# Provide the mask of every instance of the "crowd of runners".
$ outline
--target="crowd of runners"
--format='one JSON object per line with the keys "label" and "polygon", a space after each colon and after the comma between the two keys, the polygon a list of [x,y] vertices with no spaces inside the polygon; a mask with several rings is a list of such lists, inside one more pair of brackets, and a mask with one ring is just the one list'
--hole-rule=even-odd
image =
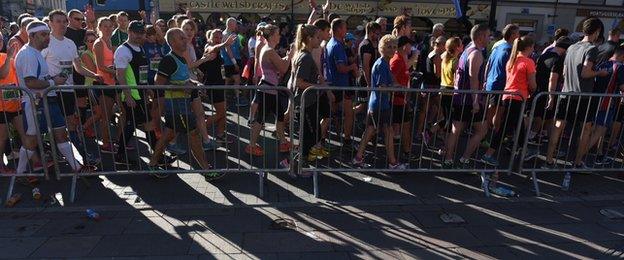
{"label": "crowd of runners", "polygon": [[[174,161],[180,145],[176,140],[179,134],[188,134],[188,145],[197,165],[206,170],[212,167],[205,152],[233,142],[233,137],[249,140],[243,151],[253,157],[266,156],[258,140],[266,121],[275,118],[275,136],[278,152],[285,153],[303,146],[295,162],[305,164],[333,156],[328,146],[331,130],[338,136],[341,147],[354,155],[350,163],[355,167],[367,167],[365,155],[369,142],[379,142],[385,147],[388,169],[411,171],[409,162],[421,159],[413,148],[416,139],[428,147],[435,147],[441,167],[456,168],[474,161],[495,167],[500,163],[496,154],[514,134],[518,135],[519,149],[527,139],[530,147],[521,160],[539,155],[539,144],[547,144],[544,167],[554,168],[563,135],[575,144],[573,167],[579,168],[612,163],[617,154],[624,111],[619,98],[591,98],[581,95],[551,95],[532,101],[541,92],[619,94],[624,88],[624,47],[620,45],[620,30],[606,31],[601,21],[593,18],[583,21],[582,32],[569,33],[566,29],[558,29],[550,43],[540,44],[532,33],[524,34],[516,24],[506,25],[502,32],[492,32],[488,25],[476,24],[464,35],[449,35],[442,24],[435,24],[431,32],[424,35],[413,32],[409,15],[400,15],[390,21],[383,17],[356,27],[311,1],[311,13],[308,22],[291,27],[268,19],[255,24],[232,17],[219,24],[202,23],[189,12],[175,15],[169,20],[147,17],[143,11],[135,21],[125,12],[97,18],[92,8],[68,11],[54,10],[40,20],[27,13],[21,15],[3,31],[0,47],[0,85],[24,87],[34,94],[33,98],[14,89],[3,89],[0,104],[0,151],[18,163],[0,162],[0,173],[17,175],[50,167],[49,159],[38,152],[38,134],[47,132],[42,99],[46,99],[52,132],[46,135],[56,146],[60,156],[76,173],[97,172],[102,153],[113,154],[115,164],[136,165],[128,152],[137,149],[131,140],[139,128],[143,133],[150,152],[147,165],[157,178],[168,177],[158,170]],[[249,107],[249,136],[227,136],[227,104]],[[300,140],[294,141],[294,129],[287,129],[290,120],[303,120]],[[382,90],[390,87],[428,90],[418,94]],[[183,88],[144,89],[131,87],[142,85],[187,86]],[[571,124],[583,126],[581,133],[570,137],[566,127]],[[201,86],[247,86],[230,90],[204,90]],[[530,129],[526,123],[532,104],[536,104]],[[208,181],[222,177],[224,173],[204,173]],[[45,90],[57,86],[87,86],[50,91]],[[89,141],[98,146],[98,154],[88,151]],[[586,154],[593,150],[597,156],[589,163]],[[342,90],[337,87],[359,87],[362,91]],[[314,86],[319,87],[305,96],[302,91]],[[294,103],[290,105],[287,89],[294,94]],[[122,88],[90,87],[89,86],[131,86]],[[353,129],[363,124],[362,136]],[[31,176],[23,181],[34,183],[39,180]],[[254,86],[283,87],[257,90]],[[488,147],[482,154],[477,154],[477,147]],[[293,167],[287,158],[281,166]],[[465,132],[470,132],[469,138],[461,138]]]}

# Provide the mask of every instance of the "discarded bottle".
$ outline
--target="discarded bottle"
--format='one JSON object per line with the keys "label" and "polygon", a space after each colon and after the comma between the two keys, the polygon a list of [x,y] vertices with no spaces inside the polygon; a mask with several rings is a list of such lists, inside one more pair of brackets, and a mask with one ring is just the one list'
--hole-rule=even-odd
{"label": "discarded bottle", "polygon": [[5,206],[8,207],[12,207],[16,205],[21,199],[22,195],[21,193],[15,193],[11,198],[6,201]]}
{"label": "discarded bottle", "polygon": [[86,212],[86,213],[88,217],[89,218],[94,220],[98,220],[100,219],[100,215],[98,213],[91,209],[87,209]]}
{"label": "discarded bottle", "polygon": [[569,190],[571,182],[571,174],[568,172],[567,172],[564,177],[562,184],[562,190],[567,191]]}
{"label": "discarded bottle", "polygon": [[35,188],[32,189],[32,196],[34,200],[40,200],[42,196],[42,195],[39,189],[35,187]]}

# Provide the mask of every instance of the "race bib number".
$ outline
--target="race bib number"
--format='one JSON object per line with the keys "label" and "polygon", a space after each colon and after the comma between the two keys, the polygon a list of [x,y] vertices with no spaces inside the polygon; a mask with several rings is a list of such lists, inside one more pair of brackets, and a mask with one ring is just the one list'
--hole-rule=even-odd
{"label": "race bib number", "polygon": [[73,75],[73,62],[71,61],[60,61],[59,63],[61,70],[61,72],[60,73],[65,75],[65,77],[70,77],[68,76]]}
{"label": "race bib number", "polygon": [[9,100],[18,99],[20,98],[20,94],[19,90],[11,89],[9,90],[2,90],[2,96],[4,100]]}
{"label": "race bib number", "polygon": [[151,59],[150,60],[150,70],[154,71],[158,71],[158,67],[162,58],[160,57],[155,57]]}
{"label": "race bib number", "polygon": [[144,65],[139,67],[139,84],[147,84],[148,82],[148,65]]}

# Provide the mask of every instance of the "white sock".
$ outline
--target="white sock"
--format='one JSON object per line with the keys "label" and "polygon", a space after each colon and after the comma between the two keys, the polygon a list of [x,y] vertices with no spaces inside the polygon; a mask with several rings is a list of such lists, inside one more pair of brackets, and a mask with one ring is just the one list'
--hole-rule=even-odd
{"label": "white sock", "polygon": [[17,175],[25,172],[29,161],[32,157],[35,152],[35,151],[25,149],[22,145],[19,152],[19,156],[18,165],[16,171]]}
{"label": "white sock", "polygon": [[69,142],[64,142],[66,143],[58,143],[57,146],[62,155],[65,156],[66,159],[68,163],[74,171],[75,171],[81,168],[81,163],[75,158],[74,153],[73,151],[77,149]]}

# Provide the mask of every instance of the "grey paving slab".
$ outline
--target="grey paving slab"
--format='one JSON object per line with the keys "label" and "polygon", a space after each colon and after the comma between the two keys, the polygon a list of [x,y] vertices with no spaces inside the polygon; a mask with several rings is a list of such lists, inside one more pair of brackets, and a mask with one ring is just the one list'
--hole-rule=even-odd
{"label": "grey paving slab", "polygon": [[307,234],[293,231],[283,231],[279,232],[245,233],[243,239],[243,250],[251,252],[327,252],[334,251],[332,247],[334,239],[327,234],[322,232],[315,232]]}
{"label": "grey paving slab", "polygon": [[6,219],[1,221],[0,222],[0,237],[9,237],[7,238],[16,237],[21,237],[30,236],[34,234],[50,221],[47,219]]}
{"label": "grey paving slab", "polygon": [[73,236],[71,237],[64,236],[60,237],[51,237],[36,250],[31,256],[34,257],[81,257],[89,255],[89,254],[100,240],[102,236]]}
{"label": "grey paving slab", "polygon": [[484,246],[483,242],[476,237],[464,227],[449,227],[445,228],[425,228],[423,232],[419,234],[419,238],[426,243],[428,247],[434,248],[443,247],[441,248],[463,247],[467,247]]}
{"label": "grey paving slab", "polygon": [[429,248],[430,249],[409,249],[401,250],[402,255],[404,259],[461,259],[463,258],[457,251],[452,248],[437,248],[433,249]]}
{"label": "grey paving slab", "polygon": [[349,255],[351,259],[395,259],[400,260],[405,258],[400,250],[372,250],[370,251],[366,251],[354,252]]}
{"label": "grey paving slab", "polygon": [[189,253],[194,255],[203,254],[242,254],[243,234],[241,233],[223,233],[201,232],[195,232],[193,235],[193,242],[190,248]]}
{"label": "grey paving slab", "polygon": [[44,243],[48,239],[45,237],[15,237],[11,238],[0,238],[0,259],[8,259],[23,258],[27,257],[33,253],[40,245]]}
{"label": "grey paving slab", "polygon": [[535,244],[519,244],[509,245],[510,250],[513,254],[522,259],[532,258],[533,259],[595,259],[601,257],[603,253],[603,250],[599,248],[598,249],[590,247],[582,243],[573,243],[551,244],[543,244],[537,243]]}
{"label": "grey paving slab", "polygon": [[349,255],[345,252],[307,252],[303,253],[277,253],[278,259],[284,260],[288,259],[309,260],[324,259],[341,260],[345,260],[350,259]]}
{"label": "grey paving slab", "polygon": [[613,233],[608,231],[607,229],[597,224],[593,223],[582,223],[580,224],[577,223],[573,224],[562,224],[544,225],[544,227],[555,232],[559,232],[565,234],[561,236],[572,236],[577,239],[596,242],[599,241],[605,241],[624,240],[624,234]]}
{"label": "grey paving slab", "polygon": [[108,257],[125,256],[180,255],[186,255],[192,243],[192,239],[189,234],[183,234],[179,236],[163,233],[159,235],[151,234],[128,234],[108,236],[104,236],[95,247],[89,256],[104,256]]}
{"label": "grey paving slab", "polygon": [[456,248],[457,253],[464,258],[471,259],[514,259],[518,257],[512,253],[508,246],[495,246],[493,247],[481,247],[471,248],[473,247],[465,248]]}
{"label": "grey paving slab", "polygon": [[123,231],[124,234],[160,234],[164,232],[167,233],[177,233],[186,229],[186,225],[184,222],[172,217],[165,216],[161,217],[134,217]]}
{"label": "grey paving slab", "polygon": [[426,248],[426,242],[421,239],[418,235],[418,231],[405,229],[397,230],[379,229],[381,230],[362,230],[340,231],[331,231],[328,233],[334,243],[334,250],[341,252],[356,252],[376,250],[394,250],[412,248]]}
{"label": "grey paving slab", "polygon": [[278,254],[276,253],[242,253],[240,254],[206,254],[198,256],[198,260],[257,260],[261,259],[264,260],[266,259],[271,260],[275,260],[279,259]]}
{"label": "grey paving slab", "polygon": [[103,218],[97,221],[83,217],[81,218],[59,218],[50,220],[33,235],[38,236],[60,236],[83,235],[108,235],[121,234],[125,228],[130,224],[130,218]]}

